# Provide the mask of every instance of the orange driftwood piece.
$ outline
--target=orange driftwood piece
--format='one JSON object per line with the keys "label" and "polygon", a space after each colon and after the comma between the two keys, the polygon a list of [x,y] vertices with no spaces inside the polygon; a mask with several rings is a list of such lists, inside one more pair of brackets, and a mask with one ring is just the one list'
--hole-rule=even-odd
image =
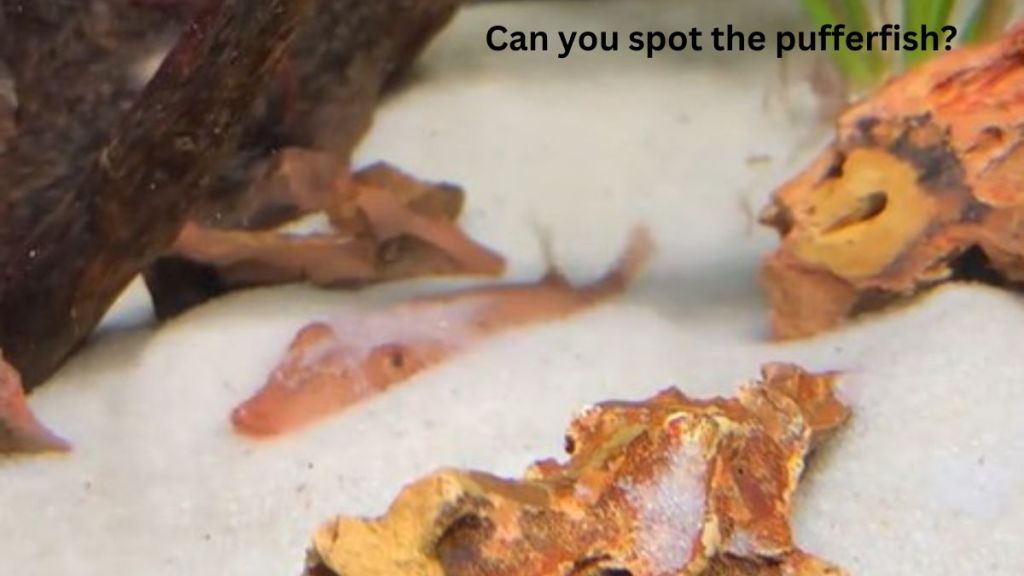
{"label": "orange driftwood piece", "polygon": [[[469,274],[498,275],[504,270],[504,258],[473,241],[452,222],[462,209],[464,193],[457,185],[424,183],[386,164],[375,164],[350,176],[347,168],[340,169],[341,178],[324,156],[314,152],[296,151],[286,155],[278,172],[256,196],[261,204],[244,211],[249,218],[260,219],[265,212],[281,211],[296,215],[274,230],[224,229],[191,222],[167,254],[214,267],[223,289],[262,284],[309,281],[319,285],[359,284],[434,274]],[[303,235],[280,229],[314,213],[324,214],[332,229]]]}
{"label": "orange driftwood piece", "polygon": [[626,249],[612,269],[592,284],[575,287],[554,269],[538,281],[531,283],[477,287],[443,295],[417,298],[389,308],[356,313],[313,323],[301,329],[263,387],[233,411],[232,420],[236,430],[249,435],[269,436],[295,429],[327,416],[400,383],[466,349],[483,338],[516,327],[558,319],[586,309],[621,293],[642,269],[654,250],[646,228],[635,230]]}
{"label": "orange driftwood piece", "polygon": [[762,215],[762,221],[776,228],[783,239],[780,248],[766,259],[761,280],[771,300],[773,333],[778,337],[800,337],[836,326],[846,317],[890,303],[950,279],[967,279],[1014,285],[1024,281],[1024,26],[1019,26],[1000,40],[982,47],[959,49],[892,80],[872,97],[848,109],[839,119],[837,139],[805,170],[780,188]]}
{"label": "orange driftwood piece", "polygon": [[372,520],[339,517],[316,531],[308,559],[306,576],[538,576],[630,574],[636,576],[840,576],[843,571],[796,548],[789,524],[793,495],[809,452],[848,418],[848,410],[834,397],[834,374],[809,374],[794,365],[770,364],[762,368],[763,380],[743,387],[734,399],[695,400],[671,388],[644,402],[608,402],[584,409],[572,422],[566,439],[567,463],[544,459],[530,468],[522,481],[502,479],[482,472],[443,470],[405,487],[383,517]]}
{"label": "orange driftwood piece", "polygon": [[69,444],[42,425],[29,409],[20,376],[16,370],[0,356],[0,454],[45,452],[56,451],[61,452],[71,449]]}

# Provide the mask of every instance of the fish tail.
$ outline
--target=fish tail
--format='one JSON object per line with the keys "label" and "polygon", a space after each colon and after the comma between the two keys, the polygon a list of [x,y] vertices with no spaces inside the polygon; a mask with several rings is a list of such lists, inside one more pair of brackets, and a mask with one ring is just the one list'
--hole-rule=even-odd
{"label": "fish tail", "polygon": [[615,263],[595,285],[596,289],[604,295],[613,295],[623,292],[645,269],[656,251],[656,245],[649,229],[645,225],[635,227],[631,232],[627,245]]}

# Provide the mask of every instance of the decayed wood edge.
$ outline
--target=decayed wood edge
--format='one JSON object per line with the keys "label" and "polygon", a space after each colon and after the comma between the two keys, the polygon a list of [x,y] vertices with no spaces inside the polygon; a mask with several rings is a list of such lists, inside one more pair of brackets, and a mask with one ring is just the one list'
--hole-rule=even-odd
{"label": "decayed wood edge", "polygon": [[[55,177],[19,190],[0,188],[0,348],[21,373],[27,390],[46,380],[85,339],[133,277],[172,243],[193,206],[199,201],[203,182],[217,171],[236,146],[243,120],[262,90],[297,27],[313,0],[224,0],[209,7],[187,29],[148,85],[79,181],[71,167]],[[10,158],[0,158],[0,172],[10,167]],[[18,27],[7,10],[7,26]]]}

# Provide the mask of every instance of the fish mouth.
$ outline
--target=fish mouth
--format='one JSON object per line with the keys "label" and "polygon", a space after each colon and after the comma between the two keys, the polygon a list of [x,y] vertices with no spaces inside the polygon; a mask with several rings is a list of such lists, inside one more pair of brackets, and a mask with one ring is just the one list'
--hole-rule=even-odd
{"label": "fish mouth", "polygon": [[275,436],[284,431],[284,427],[265,410],[243,403],[232,411],[230,419],[235,430],[244,435],[252,437],[268,437]]}

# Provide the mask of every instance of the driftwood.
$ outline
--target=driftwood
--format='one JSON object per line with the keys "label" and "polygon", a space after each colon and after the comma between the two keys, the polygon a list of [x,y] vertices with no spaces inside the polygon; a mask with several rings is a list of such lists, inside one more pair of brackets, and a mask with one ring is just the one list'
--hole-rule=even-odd
{"label": "driftwood", "polygon": [[[223,248],[224,230],[230,230],[230,238],[251,245],[245,260],[266,272],[283,251],[296,255],[295,261],[315,261],[319,269],[289,270],[261,275],[259,281],[239,282],[235,269],[225,270],[222,262],[197,258],[195,235],[147,270],[145,276],[158,317],[167,318],[230,290],[254,284],[269,284],[307,279],[323,285],[357,285],[415,275],[446,273],[494,273],[493,265],[484,269],[463,266],[449,258],[450,252],[404,236],[393,241],[371,240],[364,232],[366,227],[340,221],[339,211],[357,211],[356,192],[362,174],[350,175],[349,162],[353,150],[369,127],[380,98],[432,38],[450,19],[464,0],[380,0],[375,2],[336,0],[317,4],[316,16],[305,23],[265,97],[254,110],[240,149],[205,196],[209,200],[193,214],[197,225],[206,229],[202,236]],[[286,242],[268,230],[295,218],[316,211],[326,211],[335,227],[332,235],[314,238],[309,242]],[[341,268],[319,256],[331,252],[355,263]],[[451,198],[461,208],[461,190],[452,187]],[[444,214],[447,221],[458,217],[459,208]],[[316,151],[312,154],[283,154],[279,151]],[[357,236],[355,244],[345,245],[346,238]],[[401,195],[404,190],[387,187],[387,191]],[[245,230],[259,231],[246,239]],[[325,242],[332,245],[330,252],[322,249]],[[263,254],[256,253],[259,246],[268,248]]]}
{"label": "driftwood", "polygon": [[839,118],[836,139],[807,168],[777,190],[761,219],[779,232],[782,245],[765,259],[761,277],[772,307],[772,333],[779,338],[806,337],[840,325],[847,318],[904,301],[939,284],[952,281],[978,281],[1016,289],[1024,288],[1024,120],[1024,26],[1018,26],[994,43],[952,51],[898,77],[870,97],[850,108]]}
{"label": "driftwood", "polygon": [[541,460],[530,467],[522,480],[501,478],[484,472],[443,469],[406,486],[383,516],[372,520],[340,516],[319,528],[309,551],[305,576],[497,576],[530,575],[843,576],[843,570],[798,548],[789,523],[794,497],[807,457],[849,418],[849,410],[835,397],[835,374],[810,374],[793,365],[769,364],[762,369],[763,379],[741,388],[735,398],[692,399],[671,388],[643,402],[605,402],[582,410],[573,421],[566,436],[567,461]]}
{"label": "driftwood", "polygon": [[[174,316],[210,298],[234,289],[303,281],[325,287],[355,287],[373,283],[427,275],[456,274],[496,275],[504,270],[504,258],[472,241],[453,221],[463,206],[463,192],[458,186],[422,182],[388,165],[380,163],[362,169],[341,186],[331,182],[300,190],[316,195],[323,190],[334,193],[326,197],[337,201],[318,208],[329,221],[329,229],[299,234],[292,230],[256,230],[209,227],[190,221],[169,252],[146,271],[145,277],[159,318]],[[305,212],[310,198],[294,198],[290,204],[283,195],[264,194],[275,202],[274,211],[293,207]]]}
{"label": "driftwood", "polygon": [[[278,150],[289,148],[331,150],[335,159],[334,172],[348,175],[348,156],[369,125],[380,95],[454,13],[462,0],[319,0],[256,2],[252,0],[60,0],[35,3],[0,0],[0,60],[10,68],[17,107],[16,123],[12,123],[10,94],[0,92],[0,348],[30,388],[45,380],[86,337],[130,279],[155,261],[146,276],[159,312],[178,311],[226,290],[216,268],[179,257],[162,258],[188,219],[201,224],[242,230],[271,228],[303,212],[301,205],[275,206],[259,180],[272,174]],[[158,54],[185,31],[148,86],[138,63],[140,54]]]}
{"label": "driftwood", "polygon": [[0,161],[0,346],[29,389],[43,381],[81,344],[131,279],[170,245],[204,192],[203,183],[219,172],[226,158],[236,149],[242,126],[313,0],[222,0],[200,11],[136,101],[137,80],[124,71],[132,50],[160,43],[166,17],[157,10],[120,1],[50,0],[43,2],[3,1],[0,24],[0,56],[11,70],[18,103],[16,134],[7,139]]}
{"label": "driftwood", "polygon": [[208,201],[196,210],[194,216],[200,223],[231,227],[269,228],[295,215],[295,211],[265,212],[265,189],[251,185],[274,167],[263,164],[274,159],[277,151],[286,148],[328,151],[336,158],[340,168],[346,168],[352,152],[368,128],[382,92],[395,81],[435,34],[447,24],[464,0],[315,0],[315,15],[303,23],[277,71],[273,81],[251,112],[238,150],[207,194]]}

